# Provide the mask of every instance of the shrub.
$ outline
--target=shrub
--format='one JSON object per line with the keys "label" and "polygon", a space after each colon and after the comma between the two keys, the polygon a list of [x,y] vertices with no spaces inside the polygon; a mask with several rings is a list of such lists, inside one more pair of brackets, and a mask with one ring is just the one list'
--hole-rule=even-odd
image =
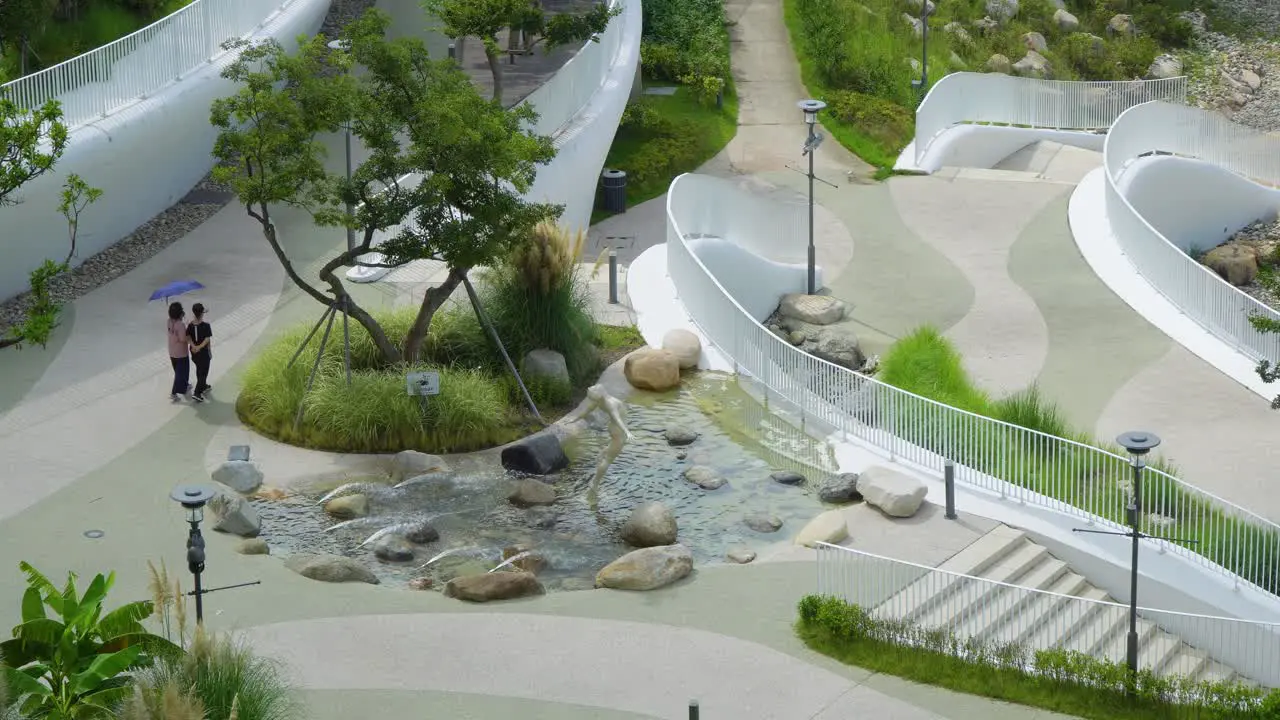
{"label": "shrub", "polygon": [[1280,701],[1280,691],[1265,695],[1262,689],[1239,683],[1192,682],[1185,679],[1160,676],[1144,670],[1132,678],[1124,665],[1076,652],[1056,649],[1035,651],[1013,644],[997,644],[959,637],[945,630],[926,628],[909,621],[882,619],[866,609],[837,598],[809,595],[799,602],[798,634],[811,648],[850,664],[956,690],[1086,717],[1110,720],[1170,720],[1206,717],[1272,720]]}
{"label": "shrub", "polygon": [[911,111],[880,98],[852,91],[831,91],[826,97],[831,115],[841,122],[850,126],[858,132],[888,147],[904,147],[911,141],[914,131],[914,116]]}
{"label": "shrub", "polygon": [[484,275],[484,304],[486,311],[512,357],[517,363],[529,351],[541,348],[551,349],[564,355],[571,378],[581,382],[599,369],[599,355],[595,347],[596,336],[595,323],[590,312],[591,297],[580,274],[580,265],[586,234],[572,234],[552,225],[543,225],[506,260]]}
{"label": "shrub", "polygon": [[[292,698],[281,667],[276,662],[255,655],[247,645],[225,636],[209,636],[202,627],[197,629],[187,653],[179,658],[166,660],[140,673],[136,680],[138,689],[131,704],[136,708],[164,708],[163,714],[139,715],[135,717],[177,720],[168,713],[169,702],[177,702],[188,708],[201,707],[205,714],[193,716],[210,720],[231,720],[234,707],[234,720],[290,720],[299,716],[299,709]],[[134,720],[127,714],[123,720]]]}
{"label": "shrub", "polygon": [[912,393],[955,407],[972,412],[981,413],[987,409],[989,401],[985,394],[975,388],[963,366],[962,358],[949,342],[933,327],[925,326],[896,342],[881,360],[877,376],[881,381]]}
{"label": "shrub", "polygon": [[650,78],[680,83],[688,86],[703,103],[711,102],[724,87],[729,74],[729,41],[723,4],[718,0],[650,0],[643,4],[643,30],[641,50],[641,61],[644,72]]}

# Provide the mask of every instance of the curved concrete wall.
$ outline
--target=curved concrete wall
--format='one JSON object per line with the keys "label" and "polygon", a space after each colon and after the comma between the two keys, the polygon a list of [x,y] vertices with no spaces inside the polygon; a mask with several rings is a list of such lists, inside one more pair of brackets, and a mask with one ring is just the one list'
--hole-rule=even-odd
{"label": "curved concrete wall", "polygon": [[[533,200],[561,204],[565,207],[560,223],[570,230],[585,230],[589,225],[601,173],[610,147],[629,98],[639,65],[640,41],[642,27],[641,0],[623,0],[623,12],[613,20],[607,32],[618,32],[617,48],[612,57],[603,58],[604,75],[587,81],[600,83],[584,106],[553,136],[558,153],[553,161],[540,169],[527,197]],[[609,49],[611,38],[601,38],[600,43],[588,43],[557,75],[583,72],[571,65],[582,62],[589,77],[593,58],[586,57],[588,53]],[[552,93],[543,93],[540,88],[528,100],[537,108],[544,96],[547,101],[557,100]],[[551,90],[559,78],[554,77],[543,88]]]}
{"label": "curved concrete wall", "polygon": [[914,170],[931,174],[945,167],[992,168],[1010,155],[1032,143],[1040,141],[1050,141],[1101,152],[1105,142],[1105,135],[1094,133],[1000,126],[970,125],[958,125],[945,131],[930,144],[923,158],[916,160],[914,141],[901,154],[894,169]]}
{"label": "curved concrete wall", "polygon": [[1224,168],[1198,160],[1171,156],[1149,156],[1130,163],[1116,186],[1137,213],[1165,238],[1185,252],[1195,249],[1203,251],[1223,243],[1241,228],[1259,219],[1274,219],[1280,208],[1280,191],[1253,182]]}
{"label": "curved concrete wall", "polygon": [[[21,204],[0,210],[0,298],[7,298],[26,290],[28,273],[46,259],[62,259],[68,247],[66,222],[57,210],[62,185],[69,174],[78,173],[88,184],[104,189],[103,197],[82,215],[76,264],[116,243],[144,223],[181,199],[213,167],[211,152],[216,134],[209,122],[209,108],[214,99],[231,94],[235,86],[218,74],[235,59],[232,53],[226,53],[147,98],[106,117],[73,129],[66,151],[54,170],[30,183],[20,190]],[[288,48],[296,47],[296,36],[317,32],[329,8],[330,0],[294,0],[253,35],[252,39],[275,38]],[[281,8],[277,0],[264,0],[264,17]]]}
{"label": "curved concrete wall", "polygon": [[688,245],[725,290],[755,321],[764,322],[778,306],[780,298],[786,294],[807,292],[807,266],[773,262],[732,241],[720,238],[703,237],[688,241]]}

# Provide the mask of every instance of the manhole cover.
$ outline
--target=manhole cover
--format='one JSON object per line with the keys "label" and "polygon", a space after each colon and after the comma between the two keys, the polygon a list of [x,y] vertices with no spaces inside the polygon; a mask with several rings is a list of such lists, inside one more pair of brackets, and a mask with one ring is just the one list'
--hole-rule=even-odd
{"label": "manhole cover", "polygon": [[104,531],[96,529],[90,529],[83,533],[85,537],[92,539],[97,539],[101,538],[105,535]]}

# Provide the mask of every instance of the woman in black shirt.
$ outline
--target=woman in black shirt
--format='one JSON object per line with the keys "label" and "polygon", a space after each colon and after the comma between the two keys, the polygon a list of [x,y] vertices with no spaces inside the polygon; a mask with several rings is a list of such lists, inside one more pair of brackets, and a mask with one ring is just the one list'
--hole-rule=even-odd
{"label": "woman in black shirt", "polygon": [[187,334],[190,341],[191,353],[191,358],[196,370],[196,384],[192,398],[198,402],[202,402],[206,400],[205,394],[211,389],[207,382],[212,357],[210,347],[212,332],[210,325],[204,320],[205,310],[203,304],[197,303],[192,306],[193,320],[187,325]]}

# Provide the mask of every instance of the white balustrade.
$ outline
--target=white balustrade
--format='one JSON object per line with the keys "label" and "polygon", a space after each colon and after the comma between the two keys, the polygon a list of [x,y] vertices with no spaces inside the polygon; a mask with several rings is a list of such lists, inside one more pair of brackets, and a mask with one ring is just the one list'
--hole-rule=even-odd
{"label": "white balustrade", "polygon": [[1213,335],[1253,360],[1280,360],[1280,335],[1259,333],[1248,319],[1256,315],[1280,322],[1280,314],[1222,279],[1219,275],[1179,249],[1136,210],[1124,193],[1120,182],[1133,163],[1156,152],[1203,161],[1264,185],[1280,185],[1280,140],[1234,123],[1219,114],[1195,108],[1157,102],[1135,106],[1121,115],[1109,133],[1104,150],[1106,181],[1106,211],[1115,239],[1138,273],[1171,303]]}
{"label": "white balustrade", "polygon": [[915,149],[917,162],[922,160],[933,141],[949,128],[962,124],[987,124],[1044,129],[1099,132],[1107,130],[1125,110],[1136,105],[1155,100],[1186,102],[1186,77],[1156,80],[1082,82],[1043,80],[992,73],[957,72],[946,76],[934,84],[916,111]]}
{"label": "white balustrade", "polygon": [[116,41],[56,65],[5,84],[1,93],[22,108],[35,109],[50,100],[58,100],[62,106],[64,123],[72,129],[149,96],[221,54],[223,42],[246,36],[296,0],[195,0],[191,4],[150,25]]}
{"label": "white balustrade", "polygon": [[[623,40],[625,18],[620,15],[611,19],[604,32],[594,41],[588,41],[549,79],[526,97],[522,103],[534,107],[540,115],[532,130],[539,134],[554,137],[586,106],[605,81]],[[622,0],[610,0],[609,7],[614,8],[621,6]]]}
{"label": "white balustrade", "polygon": [[[955,461],[957,481],[1027,504],[1042,506],[1104,526],[1121,527],[1125,521],[1131,468],[1128,459],[1119,454],[967,412],[909,393],[807,354],[769,331],[745,310],[701,261],[688,241],[699,234],[713,235],[754,248],[773,243],[800,243],[804,228],[785,207],[756,196],[723,179],[686,173],[671,183],[667,204],[667,271],[689,316],[706,337],[744,374],[793,404],[802,413],[859,440],[886,451],[894,458],[940,475],[947,460]],[[1146,470],[1144,507],[1174,521],[1171,526],[1144,528],[1155,535],[1200,539],[1196,548],[1154,539],[1161,549],[1274,593],[1280,592],[1280,526],[1152,467]],[[773,214],[794,225],[789,229],[767,221]]]}

